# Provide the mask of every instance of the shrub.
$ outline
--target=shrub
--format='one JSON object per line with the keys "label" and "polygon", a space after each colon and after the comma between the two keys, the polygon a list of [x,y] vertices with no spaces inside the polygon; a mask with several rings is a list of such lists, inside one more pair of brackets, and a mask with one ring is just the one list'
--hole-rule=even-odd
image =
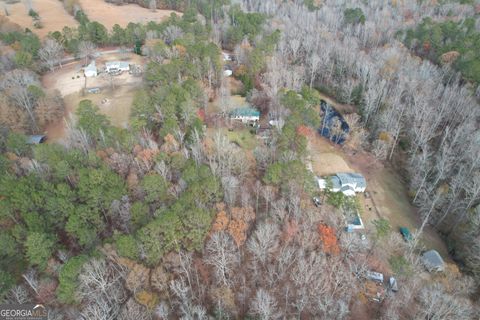
{"label": "shrub", "polygon": [[129,258],[134,260],[138,260],[139,258],[139,252],[137,244],[135,238],[131,235],[120,235],[122,236],[118,236],[115,242],[116,247],[119,255],[123,257]]}
{"label": "shrub", "polygon": [[373,223],[374,224],[376,229],[377,237],[381,238],[386,236],[390,233],[391,229],[391,228],[390,224],[388,220],[384,218],[379,218],[381,219],[374,220]]}
{"label": "shrub", "polygon": [[345,23],[350,24],[357,24],[359,23],[364,24],[366,19],[365,18],[363,11],[359,8],[349,8],[344,11],[344,19]]}
{"label": "shrub", "polygon": [[73,304],[77,302],[76,300],[75,293],[77,289],[77,279],[83,265],[88,259],[88,257],[84,255],[80,255],[71,258],[64,264],[60,270],[59,277],[59,284],[56,291],[56,295],[60,302],[67,304]]}
{"label": "shrub", "polygon": [[32,9],[30,9],[28,13],[30,17],[31,16],[34,19],[39,19],[39,14],[35,11]]}
{"label": "shrub", "polygon": [[412,273],[411,266],[405,258],[405,257],[400,255],[396,255],[389,258],[389,263],[394,273],[400,275],[409,275]]}

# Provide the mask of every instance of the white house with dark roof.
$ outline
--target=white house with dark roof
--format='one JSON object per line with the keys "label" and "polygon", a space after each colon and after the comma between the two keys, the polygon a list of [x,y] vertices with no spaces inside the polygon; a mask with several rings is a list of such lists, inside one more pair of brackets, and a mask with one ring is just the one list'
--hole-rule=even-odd
{"label": "white house with dark roof", "polygon": [[341,192],[347,196],[355,196],[356,193],[364,192],[366,188],[366,179],[361,174],[355,173],[338,173],[334,175],[326,178],[316,178],[320,189],[322,190],[327,188],[328,178],[331,182],[331,192]]}

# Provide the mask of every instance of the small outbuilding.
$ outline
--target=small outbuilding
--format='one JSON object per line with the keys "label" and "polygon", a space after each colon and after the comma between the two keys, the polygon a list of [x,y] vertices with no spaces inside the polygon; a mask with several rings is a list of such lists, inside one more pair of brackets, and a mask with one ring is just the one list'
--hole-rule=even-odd
{"label": "small outbuilding", "polygon": [[367,271],[366,274],[366,278],[370,280],[380,282],[378,283],[383,283],[384,281],[384,277],[382,273],[371,271]]}
{"label": "small outbuilding", "polygon": [[29,135],[31,136],[27,136],[27,144],[40,144],[45,142],[47,138],[46,135]]}
{"label": "small outbuilding", "polygon": [[257,110],[253,108],[249,107],[240,107],[242,108],[237,108],[233,110],[229,113],[230,119],[243,121],[243,123],[254,122],[258,122],[260,118],[260,112]]}
{"label": "small outbuilding", "polygon": [[232,59],[231,55],[225,52],[222,52],[222,57],[223,61],[232,61]]}
{"label": "small outbuilding", "polygon": [[94,60],[89,64],[89,65],[84,68],[84,73],[85,77],[95,77],[98,75],[97,70],[96,64]]}
{"label": "small outbuilding", "polygon": [[422,255],[422,261],[426,268],[429,272],[443,272],[445,268],[443,259],[442,258],[439,253],[435,250],[429,250]]}
{"label": "small outbuilding", "polygon": [[398,291],[398,286],[396,278],[392,277],[390,277],[389,282],[389,287],[391,291],[396,292]]}

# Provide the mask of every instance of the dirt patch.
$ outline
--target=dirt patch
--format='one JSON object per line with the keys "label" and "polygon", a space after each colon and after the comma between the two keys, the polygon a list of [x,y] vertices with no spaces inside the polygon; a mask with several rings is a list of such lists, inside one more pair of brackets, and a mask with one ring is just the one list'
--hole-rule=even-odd
{"label": "dirt patch", "polygon": [[80,5],[90,20],[102,23],[107,29],[111,29],[113,25],[118,24],[123,27],[126,27],[130,22],[137,23],[146,23],[150,21],[160,22],[174,13],[180,16],[183,14],[172,10],[157,10],[154,12],[148,9],[135,4],[126,4],[120,6],[105,2],[104,0],[79,0]]}
{"label": "dirt patch", "polygon": [[64,96],[77,92],[82,89],[85,85],[85,79],[81,65],[78,61],[67,65],[60,69],[58,69],[53,72],[46,73],[42,78],[42,85],[49,90],[57,90]]}
{"label": "dirt patch", "polygon": [[[6,7],[9,14],[8,19],[24,28],[28,28],[31,30],[41,38],[45,37],[49,32],[60,31],[62,30],[64,26],[75,27],[78,25],[77,21],[65,11],[61,1],[55,0],[31,0],[33,9],[39,14],[41,22],[43,26],[41,29],[34,28],[32,17],[28,15],[28,11],[27,7],[23,1],[13,4],[6,4],[2,2]],[[1,15],[5,15],[4,9],[0,14]]]}
{"label": "dirt patch", "polygon": [[66,134],[66,128],[65,121],[69,119],[75,112],[80,101],[84,99],[89,99],[96,105],[99,107],[101,113],[106,114],[113,125],[119,127],[126,128],[128,124],[133,98],[138,86],[134,85],[125,85],[112,91],[106,90],[99,94],[88,94],[84,95],[78,92],[76,93],[72,93],[64,97],[66,112],[64,118],[58,122],[48,126],[45,131],[49,142],[63,143],[62,142]]}
{"label": "dirt patch", "polygon": [[337,147],[336,147],[326,139],[324,139],[315,134],[314,136],[309,138],[308,145],[311,155],[311,160],[314,172],[319,176],[326,176],[341,172],[353,172],[353,171],[341,155]]}
{"label": "dirt patch", "polygon": [[[101,74],[106,61],[110,61],[119,60],[126,61],[132,64],[143,66],[145,62],[143,57],[130,53],[123,54],[110,54],[100,55],[96,60],[96,65],[100,74],[96,77],[85,78],[83,72],[82,65],[85,61],[83,60],[74,62],[52,72],[46,73],[42,78],[42,85],[50,90],[57,90],[64,96],[74,93],[76,93],[85,88],[89,88],[96,87],[105,88],[111,85],[109,78]],[[113,81],[114,87],[120,87],[126,85],[132,85],[142,83],[142,77],[136,77],[131,75],[127,72],[123,72],[122,74],[114,77]]]}
{"label": "dirt patch", "polygon": [[342,104],[336,101],[332,98],[324,94],[319,92],[319,95],[321,99],[326,101],[328,104],[332,106],[339,112],[343,115],[352,113],[357,112],[357,108],[353,105],[346,104]]}

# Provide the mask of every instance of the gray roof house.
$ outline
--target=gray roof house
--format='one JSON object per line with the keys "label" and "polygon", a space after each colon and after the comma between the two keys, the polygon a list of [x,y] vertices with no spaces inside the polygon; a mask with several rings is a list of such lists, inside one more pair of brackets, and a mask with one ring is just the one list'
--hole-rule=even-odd
{"label": "gray roof house", "polygon": [[[336,173],[338,174],[329,177],[332,184],[331,191],[336,192],[341,192],[347,196],[354,196],[358,192],[364,192],[366,188],[366,180],[361,174],[357,173]],[[318,184],[320,189],[325,189],[327,185],[327,181],[326,178],[317,178]]]}
{"label": "gray roof house", "polygon": [[436,272],[443,272],[444,270],[444,262],[442,258],[439,253],[435,250],[431,250],[426,252],[422,255],[422,259],[423,263],[429,272],[435,271]]}

